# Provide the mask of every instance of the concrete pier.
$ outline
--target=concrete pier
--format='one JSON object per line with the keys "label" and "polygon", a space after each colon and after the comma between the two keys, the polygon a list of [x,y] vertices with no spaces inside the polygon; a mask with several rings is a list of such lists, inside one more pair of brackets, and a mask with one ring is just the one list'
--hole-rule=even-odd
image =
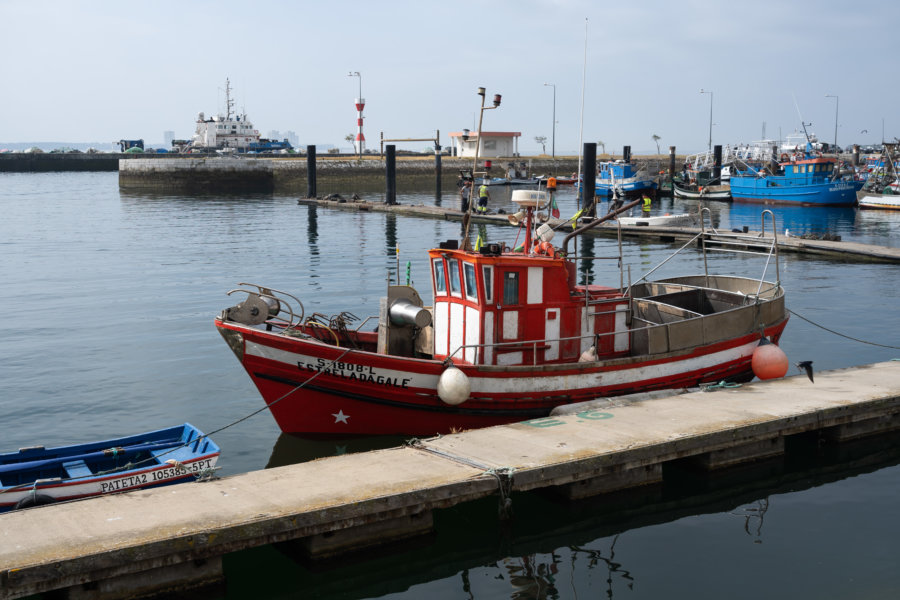
{"label": "concrete pier", "polygon": [[[134,591],[182,590],[221,579],[221,556],[237,550],[294,539],[311,555],[320,556],[421,534],[432,528],[431,511],[489,496],[508,501],[510,493],[549,488],[575,498],[658,483],[667,463],[689,460],[710,469],[757,462],[789,451],[791,439],[811,436],[824,443],[900,430],[900,361],[816,373],[814,385],[804,375],[730,388],[660,397],[600,399],[545,418],[420,441],[404,447],[336,457],[233,476],[212,482],[186,484],[0,514],[0,600],[63,589],[67,597],[134,598]],[[159,573],[171,574],[156,586]]]}
{"label": "concrete pier", "polygon": [[148,189],[156,191],[174,190],[196,192],[272,192],[275,187],[274,168],[270,160],[227,157],[204,158],[138,159],[121,160],[119,164],[119,184],[121,188],[134,189]]}

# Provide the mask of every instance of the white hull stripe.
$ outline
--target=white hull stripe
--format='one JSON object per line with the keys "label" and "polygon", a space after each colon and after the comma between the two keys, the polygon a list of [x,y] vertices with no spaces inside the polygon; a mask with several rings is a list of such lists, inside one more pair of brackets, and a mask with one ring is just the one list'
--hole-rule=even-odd
{"label": "white hull stripe", "polygon": [[[622,369],[602,371],[593,370],[582,374],[499,377],[487,373],[479,374],[469,374],[472,396],[481,396],[502,393],[523,393],[530,394],[633,384],[653,379],[674,377],[689,372],[708,370],[720,365],[751,356],[758,343],[755,339],[750,343],[700,356],[645,366],[639,365]],[[403,387],[436,390],[438,380],[437,376],[392,369],[376,368],[350,361],[359,354],[349,353],[344,359],[333,364],[329,360],[278,349],[247,341],[244,354],[278,362],[293,368],[300,364],[310,375],[323,369],[330,374],[352,379],[363,379],[360,375],[403,382]]]}
{"label": "white hull stripe", "polygon": [[183,462],[181,466],[159,466],[135,472],[131,471],[119,476],[98,476],[94,478],[87,477],[82,480],[76,479],[64,479],[57,483],[39,485],[33,492],[31,485],[14,490],[0,493],[0,506],[11,506],[34,494],[48,496],[58,500],[93,496],[159,485],[191,475],[199,475],[202,471],[213,468],[217,464],[218,455],[202,457]]}

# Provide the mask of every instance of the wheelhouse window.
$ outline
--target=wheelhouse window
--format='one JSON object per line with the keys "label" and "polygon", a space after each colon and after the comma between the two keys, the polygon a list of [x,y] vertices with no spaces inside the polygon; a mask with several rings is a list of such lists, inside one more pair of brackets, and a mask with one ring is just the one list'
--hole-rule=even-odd
{"label": "wheelhouse window", "polygon": [[519,304],[519,272],[507,272],[504,274],[503,287],[503,305],[515,305]]}
{"label": "wheelhouse window", "polygon": [[449,286],[451,295],[461,296],[461,284],[459,268],[459,261],[452,259],[447,261],[448,270]]}
{"label": "wheelhouse window", "polygon": [[433,260],[434,283],[435,287],[435,295],[446,295],[446,282],[442,259],[438,258]]}
{"label": "wheelhouse window", "polygon": [[489,266],[484,266],[483,269],[484,291],[485,297],[485,302],[489,304],[493,303],[493,276],[493,267]]}
{"label": "wheelhouse window", "polygon": [[476,274],[474,264],[464,262],[463,264],[465,283],[465,291],[467,299],[477,302],[478,300],[478,293],[476,281]]}

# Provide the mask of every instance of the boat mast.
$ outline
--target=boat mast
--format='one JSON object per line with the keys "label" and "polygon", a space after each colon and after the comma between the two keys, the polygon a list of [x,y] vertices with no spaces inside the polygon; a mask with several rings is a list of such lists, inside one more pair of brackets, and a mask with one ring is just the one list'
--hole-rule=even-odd
{"label": "boat mast", "polygon": [[812,146],[806,126],[807,125],[804,121],[797,102],[796,97],[792,94],[794,101],[795,107],[797,111],[801,121],[801,125],[804,131],[804,133],[807,142],[806,147],[806,153],[809,154],[812,150]]}
{"label": "boat mast", "polygon": [[230,97],[230,81],[227,77],[226,80],[226,120],[229,121],[231,120],[232,112],[233,102]]}
{"label": "boat mast", "polygon": [[585,19],[585,33],[584,50],[583,71],[582,90],[581,107],[580,128],[579,143],[578,166],[578,172],[576,182],[578,186],[577,203],[579,209],[583,208],[582,205],[584,183],[582,180],[582,169],[583,137],[584,107],[586,74],[587,46],[588,26],[587,28],[588,21],[587,16]]}

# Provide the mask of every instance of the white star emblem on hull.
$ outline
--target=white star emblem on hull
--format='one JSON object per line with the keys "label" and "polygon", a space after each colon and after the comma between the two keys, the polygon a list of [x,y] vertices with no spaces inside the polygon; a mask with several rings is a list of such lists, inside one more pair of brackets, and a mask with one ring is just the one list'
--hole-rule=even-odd
{"label": "white star emblem on hull", "polygon": [[331,416],[335,417],[335,424],[340,423],[348,424],[349,415],[345,415],[340,409],[339,412]]}

